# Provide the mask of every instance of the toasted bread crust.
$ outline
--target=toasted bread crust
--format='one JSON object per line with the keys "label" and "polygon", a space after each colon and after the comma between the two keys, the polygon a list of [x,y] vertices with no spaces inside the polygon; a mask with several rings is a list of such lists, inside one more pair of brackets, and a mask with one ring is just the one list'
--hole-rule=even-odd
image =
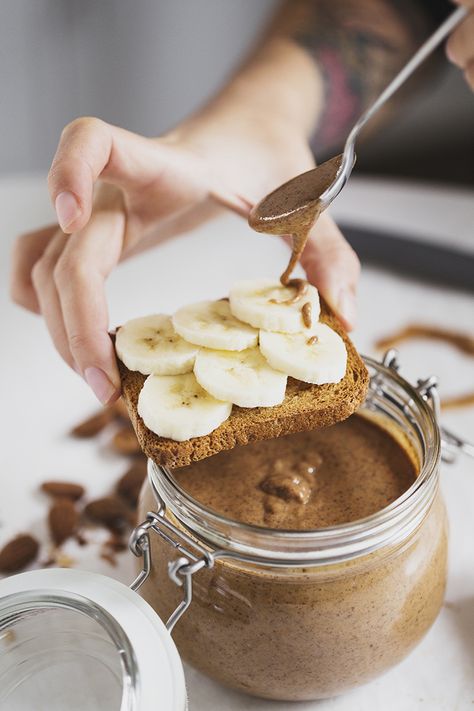
{"label": "toasted bread crust", "polygon": [[138,397],[146,377],[140,373],[128,370],[122,362],[118,361],[125,403],[140,444],[145,454],[156,463],[174,468],[188,465],[193,462],[253,441],[274,438],[296,432],[326,427],[345,419],[355,412],[365,399],[369,378],[367,370],[361,358],[336,317],[331,312],[322,301],[320,320],[327,324],[343,338],[347,349],[347,367],[345,376],[338,384],[312,385],[289,378],[285,398],[281,405],[264,408],[241,408],[234,405],[230,417],[209,435],[198,437],[182,442],[160,437],[147,428],[137,411]]}

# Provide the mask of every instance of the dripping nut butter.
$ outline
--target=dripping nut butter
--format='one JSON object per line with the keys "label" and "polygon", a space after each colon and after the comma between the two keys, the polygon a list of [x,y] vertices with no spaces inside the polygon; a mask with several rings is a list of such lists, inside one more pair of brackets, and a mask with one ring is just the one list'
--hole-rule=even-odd
{"label": "dripping nut butter", "polygon": [[[403,659],[431,626],[442,604],[446,573],[446,521],[444,507],[437,489],[437,458],[427,461],[427,446],[437,426],[419,414],[422,443],[416,441],[412,425],[401,411],[397,424],[388,414],[391,410],[382,400],[370,398],[358,414],[325,430],[306,432],[241,446],[168,473],[167,497],[172,484],[175,508],[171,512],[168,499],[167,517],[202,543],[213,545],[213,531],[218,530],[231,550],[253,550],[254,561],[221,560],[193,575],[193,601],[172,632],[181,657],[205,674],[235,689],[269,699],[304,700],[333,696],[372,679]],[[301,254],[308,233],[320,211],[317,197],[326,186],[313,171],[285,185],[283,194],[272,193],[251,216],[251,225],[260,231],[293,235],[293,255],[280,281],[293,288],[304,312],[304,280],[291,280],[291,272]],[[182,590],[168,576],[168,562],[178,557],[167,543],[157,536],[151,538],[152,572],[140,592],[165,621],[182,601]],[[142,492],[138,514],[141,521],[156,504],[148,482]],[[412,505],[400,524],[397,509],[406,494],[414,489],[420,478],[421,484],[405,506]],[[393,535],[387,537],[385,524],[378,530],[375,518],[382,516],[393,522]],[[164,484],[157,469],[153,475],[156,488],[166,501]],[[289,564],[271,564],[277,548]],[[304,563],[313,546],[319,552],[317,562]],[[340,535],[348,545],[343,556],[335,542]],[[430,495],[422,500],[420,492],[430,484]],[[197,505],[199,516],[199,534],[195,534]],[[401,399],[410,397],[399,383]],[[351,540],[359,547],[351,552]],[[302,316],[309,322],[311,313]]]}

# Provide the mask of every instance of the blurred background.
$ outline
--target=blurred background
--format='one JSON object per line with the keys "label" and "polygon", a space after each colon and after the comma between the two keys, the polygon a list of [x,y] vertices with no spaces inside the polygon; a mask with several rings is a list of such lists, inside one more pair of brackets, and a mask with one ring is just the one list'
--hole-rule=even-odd
{"label": "blurred background", "polygon": [[[79,115],[92,115],[146,135],[158,135],[195,109],[215,91],[250,48],[278,5],[277,0],[28,0],[0,0],[0,79],[2,106],[0,113],[0,174],[47,171],[61,130],[66,123]],[[474,98],[458,71],[441,60],[439,70],[424,89],[409,101],[393,123],[365,144],[359,153],[357,172],[408,177],[461,185],[474,184]]]}
{"label": "blurred background", "polygon": [[[74,439],[67,434],[99,406],[89,388],[60,360],[42,319],[12,303],[8,294],[11,249],[16,236],[55,220],[45,178],[63,126],[79,115],[92,115],[148,136],[160,135],[208,99],[250,49],[278,6],[278,0],[0,0],[0,275],[1,371],[6,382],[1,391],[0,432],[3,436],[0,452],[0,548],[19,532],[33,532],[41,547],[35,567],[51,564],[51,537],[47,522],[49,503],[38,488],[47,480],[78,482],[87,488],[86,501],[110,494],[130,463],[112,447],[115,423],[92,439]],[[472,343],[474,291],[474,96],[459,73],[438,52],[438,70],[421,81],[393,122],[359,147],[355,175],[333,206],[333,214],[363,261],[358,322],[354,338],[358,351],[380,359],[380,341],[414,323],[461,333],[466,344]],[[391,674],[347,697],[316,704],[317,710],[330,709],[474,710],[474,569],[470,541],[474,540],[472,460],[462,458],[443,473],[442,486],[450,518],[450,573],[446,605],[425,642]],[[240,219],[229,213],[195,231],[191,239],[185,235],[122,263],[106,283],[111,327],[151,311],[170,313],[186,303],[223,296],[235,280],[279,274],[289,255],[283,241],[258,236]],[[434,373],[439,377],[443,425],[474,442],[474,378],[473,357],[440,340],[412,339],[400,346],[401,374],[413,383]],[[55,563],[100,572],[128,583],[134,577],[132,556],[121,552],[117,566],[101,555],[105,531],[96,531],[84,547],[71,538],[57,552]],[[241,711],[250,703],[187,669],[191,709]],[[446,402],[467,395],[464,407],[446,407]],[[268,703],[254,701],[251,708],[269,710]]]}

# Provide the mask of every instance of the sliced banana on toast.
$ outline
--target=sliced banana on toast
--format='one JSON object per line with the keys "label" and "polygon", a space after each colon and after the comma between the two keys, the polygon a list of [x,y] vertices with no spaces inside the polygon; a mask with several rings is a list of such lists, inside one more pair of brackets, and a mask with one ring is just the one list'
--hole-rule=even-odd
{"label": "sliced banana on toast", "polygon": [[202,349],[198,353],[194,367],[194,372],[197,380],[204,389],[218,399],[231,402],[241,407],[268,407],[280,404],[283,400],[285,395],[287,376],[271,367],[258,348],[254,347],[239,352],[235,351],[222,351]]}
{"label": "sliced banana on toast", "polygon": [[[309,284],[300,295],[294,286],[285,287],[275,280],[261,279],[237,283],[231,290],[229,300],[204,301],[181,308],[171,317],[160,314],[132,320],[117,330],[116,339],[117,355],[129,370],[148,375],[138,395],[137,411],[146,427],[160,437],[181,442],[210,434],[230,417],[233,404],[243,408],[269,408],[284,403],[288,376],[307,383],[318,385],[341,382],[346,372],[347,356],[345,341],[326,324],[318,322],[320,307],[318,291]],[[311,326],[306,328],[302,315],[304,304],[310,304]]]}
{"label": "sliced banana on toast", "polygon": [[137,410],[146,426],[150,430],[159,436],[172,439],[179,442],[209,434],[228,418],[232,409],[232,403],[217,400],[200,386],[193,373],[173,376],[149,375],[139,394]]}
{"label": "sliced banana on toast", "polygon": [[258,345],[258,331],[247,324],[240,321],[232,314],[227,299],[216,301],[204,301],[183,307],[176,312],[172,318],[175,330],[188,342],[203,347],[221,350],[238,351]]}
{"label": "sliced banana on toast", "polygon": [[314,286],[308,284],[304,294],[294,302],[295,288],[282,286],[280,282],[272,279],[258,279],[238,282],[232,287],[229,295],[230,309],[234,316],[256,328],[271,331],[287,333],[295,333],[305,330],[302,312],[302,306],[308,302],[311,306],[311,313],[314,323],[319,319],[320,307],[318,291]]}
{"label": "sliced banana on toast", "polygon": [[192,372],[195,358],[198,348],[184,340],[175,331],[170,317],[162,314],[156,314],[128,321],[118,329],[115,342],[117,355],[130,370],[138,371],[146,375],[153,373],[163,375],[176,375]]}
{"label": "sliced banana on toast", "polygon": [[347,353],[343,339],[325,323],[318,323],[313,325],[310,333],[301,333],[289,334],[260,331],[259,339],[261,352],[272,367],[296,379],[309,383],[316,384],[337,383],[345,376],[347,361]]}

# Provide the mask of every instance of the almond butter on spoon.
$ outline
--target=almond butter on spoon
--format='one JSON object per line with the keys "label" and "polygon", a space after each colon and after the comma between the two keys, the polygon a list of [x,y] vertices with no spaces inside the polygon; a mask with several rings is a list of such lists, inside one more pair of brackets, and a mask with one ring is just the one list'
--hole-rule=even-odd
{"label": "almond butter on spoon", "polygon": [[293,285],[301,292],[301,280],[290,280],[291,275],[304,249],[311,229],[326,205],[320,199],[323,194],[334,182],[341,167],[342,155],[338,155],[313,169],[299,175],[281,185],[265,197],[251,210],[248,220],[250,227],[259,232],[275,235],[292,235],[292,252],[289,263],[280,278],[281,283],[286,286]]}

